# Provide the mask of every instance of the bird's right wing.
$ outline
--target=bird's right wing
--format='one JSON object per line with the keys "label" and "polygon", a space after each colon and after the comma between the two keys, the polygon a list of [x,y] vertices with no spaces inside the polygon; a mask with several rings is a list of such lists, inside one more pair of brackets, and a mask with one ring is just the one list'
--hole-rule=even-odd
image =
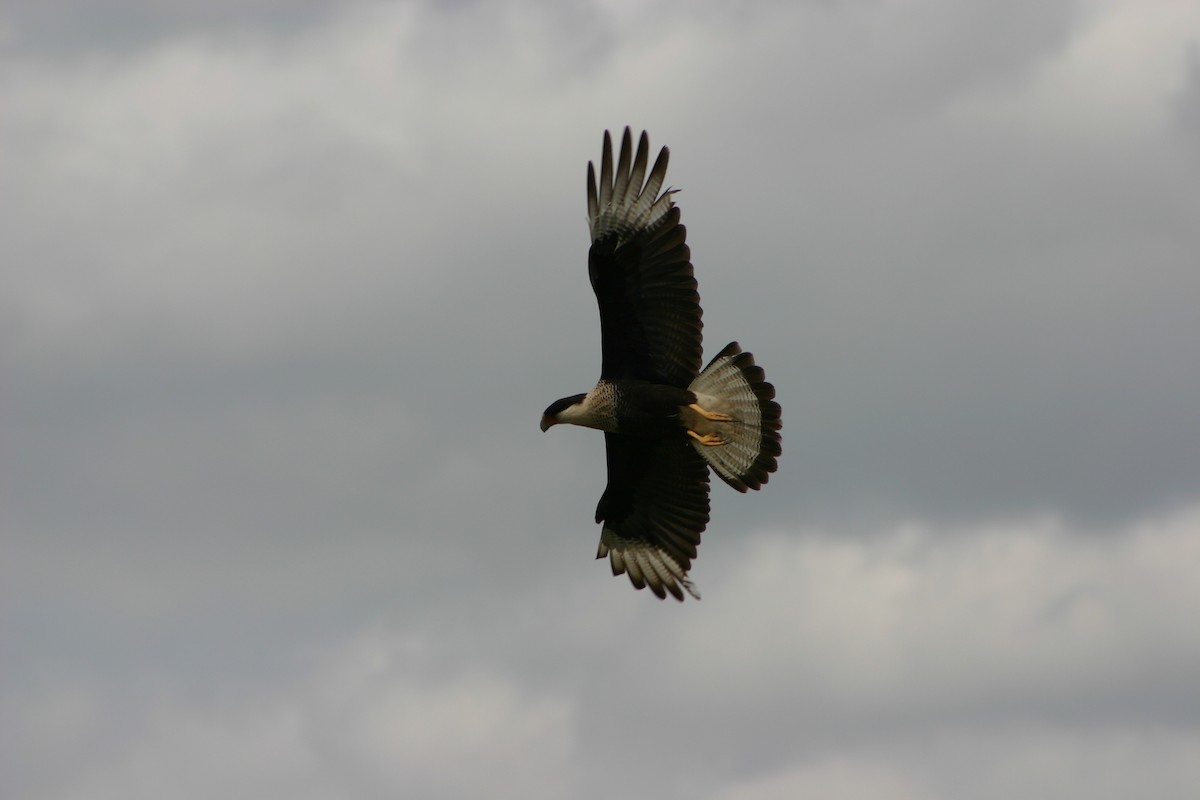
{"label": "bird's right wing", "polygon": [[609,556],[614,576],[627,572],[635,588],[642,589],[648,585],[659,598],[665,598],[667,591],[682,602],[684,589],[694,597],[700,597],[686,576],[709,518],[709,474],[705,461],[691,446],[681,430],[679,434],[655,438],[606,433],[608,484],[597,508],[596,521],[603,524],[597,558]]}
{"label": "bird's right wing", "polygon": [[600,309],[603,354],[601,376],[605,379],[633,378],[684,388],[697,375],[702,360],[701,309],[684,227],[680,222],[680,213],[671,200],[672,190],[661,191],[670,154],[664,146],[646,178],[649,145],[647,134],[642,132],[635,157],[632,152],[630,129],[625,128],[619,158],[614,174],[611,137],[606,130],[598,185],[593,164],[588,164],[588,217],[592,243],[589,253],[589,275]]}

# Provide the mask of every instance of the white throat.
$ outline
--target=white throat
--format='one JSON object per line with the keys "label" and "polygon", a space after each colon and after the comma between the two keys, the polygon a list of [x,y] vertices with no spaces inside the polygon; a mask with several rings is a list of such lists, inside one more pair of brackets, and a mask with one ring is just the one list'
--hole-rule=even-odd
{"label": "white throat", "polygon": [[611,384],[601,382],[584,397],[582,401],[559,412],[557,416],[557,422],[615,432],[617,424],[615,413],[615,391]]}

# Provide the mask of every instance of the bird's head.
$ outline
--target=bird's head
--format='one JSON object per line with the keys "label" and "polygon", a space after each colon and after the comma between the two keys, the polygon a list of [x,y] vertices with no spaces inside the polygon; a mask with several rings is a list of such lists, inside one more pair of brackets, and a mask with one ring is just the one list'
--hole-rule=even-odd
{"label": "bird's head", "polygon": [[581,405],[587,394],[582,393],[557,400],[544,411],[541,421],[541,429],[544,433],[551,427],[562,422],[570,422],[571,412],[567,410]]}

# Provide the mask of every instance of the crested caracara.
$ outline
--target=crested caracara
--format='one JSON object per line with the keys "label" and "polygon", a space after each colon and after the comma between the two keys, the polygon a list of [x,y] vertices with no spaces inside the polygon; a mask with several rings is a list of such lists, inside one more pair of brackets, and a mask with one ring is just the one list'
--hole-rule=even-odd
{"label": "crested caracara", "polygon": [[649,143],[644,131],[633,155],[630,130],[626,128],[614,171],[611,136],[605,131],[599,181],[589,161],[587,194],[590,234],[589,277],[600,308],[602,365],[599,382],[591,391],[552,402],[541,418],[542,431],[562,422],[594,428],[605,432],[608,482],[594,517],[602,528],[597,558],[609,557],[614,575],[627,572],[636,588],[683,600],[684,591],[699,597],[687,575],[709,517],[709,468],[739,492],[760,488],[776,469],[781,449],[781,411],[762,369],[734,342],[723,348],[702,371],[702,314],[685,232],[670,189],[661,192],[670,154],[665,146],[647,175]]}

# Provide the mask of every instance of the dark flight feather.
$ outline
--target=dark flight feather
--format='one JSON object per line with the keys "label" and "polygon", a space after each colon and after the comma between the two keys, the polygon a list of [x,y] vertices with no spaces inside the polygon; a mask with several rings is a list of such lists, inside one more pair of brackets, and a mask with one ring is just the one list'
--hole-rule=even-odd
{"label": "dark flight feather", "polygon": [[[664,597],[664,590],[683,600],[678,583],[694,594],[685,578],[709,519],[709,473],[705,461],[691,446],[686,435],[682,431],[657,438],[605,433],[608,485],[597,507],[596,522],[604,524],[598,558],[618,550],[618,557],[612,557],[614,575],[628,570],[635,586],[648,585],[657,596]],[[672,577],[670,568],[644,569],[645,564],[655,565],[654,550],[659,550],[677,564],[681,574]]]}
{"label": "dark flight feather", "polygon": [[606,132],[598,188],[591,163],[588,172],[588,198],[593,240],[589,255],[589,274],[600,310],[602,341],[602,379],[634,378],[684,388],[699,372],[702,354],[702,314],[684,227],[667,191],[656,198],[654,194],[663,183],[670,153],[663,147],[644,188],[640,181],[647,160],[648,138],[643,132],[631,167],[631,136],[626,128],[615,176],[612,171],[612,144]]}

